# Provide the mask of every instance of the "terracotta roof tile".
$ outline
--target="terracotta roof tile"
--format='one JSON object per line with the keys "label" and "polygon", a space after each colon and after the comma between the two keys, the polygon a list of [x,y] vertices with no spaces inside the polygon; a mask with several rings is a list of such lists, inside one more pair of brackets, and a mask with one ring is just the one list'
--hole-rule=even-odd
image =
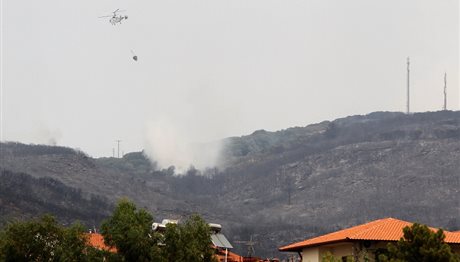
{"label": "terracotta roof tile", "polygon": [[[230,251],[227,251],[227,262],[243,262],[243,257],[237,254]],[[218,261],[225,261],[225,250],[220,250],[217,255]]]}
{"label": "terracotta roof tile", "polygon": [[[336,242],[350,240],[372,240],[397,241],[403,237],[403,228],[412,225],[412,223],[392,218],[384,218],[386,219],[381,219],[346,229],[345,229],[292,244],[279,248],[280,251],[297,251],[306,247],[319,245]],[[456,244],[460,244],[460,233],[444,231],[446,236],[445,241],[447,243]],[[434,231],[438,229],[431,228]]]}
{"label": "terracotta roof tile", "polygon": [[111,247],[105,244],[104,239],[102,235],[98,233],[89,233],[88,236],[88,244],[91,246],[101,250],[105,250],[110,252],[114,252],[114,254],[117,250],[115,249],[117,248]]}
{"label": "terracotta roof tile", "polygon": [[445,240],[446,243],[456,244],[460,244],[460,231],[452,232],[444,231],[446,237]]}

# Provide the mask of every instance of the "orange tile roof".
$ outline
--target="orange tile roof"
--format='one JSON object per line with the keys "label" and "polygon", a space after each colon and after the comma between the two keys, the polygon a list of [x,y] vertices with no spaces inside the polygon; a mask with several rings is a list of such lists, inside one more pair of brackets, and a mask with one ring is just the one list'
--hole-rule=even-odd
{"label": "orange tile roof", "polygon": [[[243,257],[235,253],[228,251],[227,256],[227,262],[243,262]],[[217,255],[218,261],[225,261],[225,250],[219,250],[218,254]]]}
{"label": "orange tile roof", "polygon": [[460,232],[458,231],[454,232],[444,231],[445,236],[445,241],[446,243],[455,244],[460,244]]}
{"label": "orange tile roof", "polygon": [[[400,240],[403,236],[403,228],[407,226],[411,226],[413,223],[408,222],[392,218],[384,218],[386,219],[381,219],[346,229],[309,239],[278,248],[281,251],[298,251],[306,247],[315,246],[331,243],[350,240],[371,240],[394,241]],[[444,242],[452,244],[460,244],[460,234],[452,232],[444,231],[446,237]],[[433,227],[429,229],[436,230]]]}
{"label": "orange tile roof", "polygon": [[117,252],[116,248],[112,247],[109,246],[105,244],[104,239],[102,235],[98,233],[89,233],[88,236],[88,244],[93,247],[98,249],[107,251],[115,253],[116,252]]}

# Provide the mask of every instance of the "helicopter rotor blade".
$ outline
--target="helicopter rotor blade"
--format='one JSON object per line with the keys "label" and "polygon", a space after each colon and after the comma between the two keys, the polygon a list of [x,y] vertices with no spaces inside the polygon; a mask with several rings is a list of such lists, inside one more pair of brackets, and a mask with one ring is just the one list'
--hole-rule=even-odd
{"label": "helicopter rotor blade", "polygon": [[100,18],[113,17],[112,15],[109,15],[105,16],[101,16],[97,18]]}
{"label": "helicopter rotor blade", "polygon": [[112,12],[115,14],[120,12],[124,12],[127,10],[122,10],[118,9]]}

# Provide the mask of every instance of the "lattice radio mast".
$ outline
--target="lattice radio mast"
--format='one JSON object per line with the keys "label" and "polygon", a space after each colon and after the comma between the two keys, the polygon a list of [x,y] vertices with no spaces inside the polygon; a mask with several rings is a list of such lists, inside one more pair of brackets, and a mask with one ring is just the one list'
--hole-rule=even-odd
{"label": "lattice radio mast", "polygon": [[407,57],[407,102],[406,107],[407,105],[406,113],[409,114],[410,112],[410,59],[411,58]]}
{"label": "lattice radio mast", "polygon": [[444,77],[444,104],[443,109],[444,111],[447,110],[447,75],[445,72]]}
{"label": "lattice radio mast", "polygon": [[121,140],[115,140],[117,143],[117,157],[120,158],[120,144]]}

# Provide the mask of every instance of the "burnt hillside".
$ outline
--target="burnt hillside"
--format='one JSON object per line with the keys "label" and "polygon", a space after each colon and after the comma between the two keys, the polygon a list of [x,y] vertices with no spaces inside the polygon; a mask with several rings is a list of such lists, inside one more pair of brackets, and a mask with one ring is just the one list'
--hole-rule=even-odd
{"label": "burnt hillside", "polygon": [[[353,116],[301,127],[296,127],[274,132],[259,130],[250,135],[226,139],[220,167],[207,170],[190,170],[182,176],[174,175],[173,168],[160,170],[140,152],[129,153],[120,159],[110,158],[93,159],[80,152],[68,148],[15,144],[1,144],[1,167],[15,173],[25,173],[36,179],[52,179],[80,191],[85,200],[96,194],[111,204],[124,195],[131,198],[140,206],[148,209],[160,220],[167,217],[179,218],[196,211],[210,221],[220,223],[231,240],[248,240],[251,234],[260,243],[255,247],[257,254],[267,256],[276,255],[277,246],[314,235],[378,218],[391,216],[402,219],[453,229],[459,229],[460,202],[460,112],[444,111],[413,114],[409,115],[391,112],[378,112],[362,116]],[[11,216],[19,216],[28,210],[18,205],[14,212],[10,211]],[[238,252],[245,253],[245,247],[236,245]]]}
{"label": "burnt hillside", "polygon": [[0,225],[14,219],[27,219],[46,214],[55,214],[63,224],[69,225],[76,221],[80,221],[90,227],[97,224],[102,219],[108,216],[112,208],[105,199],[92,195],[87,199],[82,196],[81,190],[69,187],[58,181],[52,178],[34,178],[29,175],[22,173],[16,173],[6,170],[1,170],[0,175]]}

